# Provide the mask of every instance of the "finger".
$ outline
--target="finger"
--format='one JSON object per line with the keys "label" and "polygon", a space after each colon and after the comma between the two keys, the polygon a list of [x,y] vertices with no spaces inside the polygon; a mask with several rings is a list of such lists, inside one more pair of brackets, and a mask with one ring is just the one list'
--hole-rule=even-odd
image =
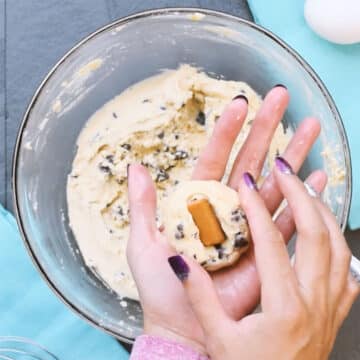
{"label": "finger", "polygon": [[220,302],[210,277],[208,273],[198,264],[188,258],[185,258],[179,255],[176,255],[168,258],[169,265],[183,285],[186,294],[194,312],[205,333],[211,335],[217,332],[223,323],[228,320],[224,310]]}
{"label": "finger", "polygon": [[337,308],[337,314],[335,322],[338,328],[339,328],[349,313],[353,304],[360,293],[360,286],[358,282],[353,278],[351,274],[348,275],[348,280],[346,289],[343,293],[343,296]]}
{"label": "finger", "polygon": [[276,227],[260,195],[256,190],[256,186],[253,177],[248,173],[244,173],[244,182],[240,187],[240,200],[242,207],[246,214],[248,220],[254,246],[255,258],[261,284],[262,304],[264,310],[276,307],[280,310],[290,296],[295,294],[296,284],[296,280],[290,262],[286,246],[280,232]]}
{"label": "finger", "polygon": [[[320,132],[321,128],[319,121],[314,118],[307,118],[303,120],[293,136],[285,151],[283,156],[291,163],[294,172],[298,172],[310,151]],[[280,204],[283,198],[283,196],[276,182],[273,171],[265,180],[260,190],[260,193],[263,198],[270,213],[274,213]]]}
{"label": "finger", "polygon": [[339,226],[335,217],[327,206],[318,199],[316,205],[323,218],[324,221],[329,231],[330,237],[331,258],[330,279],[329,285],[330,287],[330,295],[329,300],[332,300],[333,305],[336,307],[346,287],[348,282],[350,262],[351,260],[351,252],[348,246],[345,238]]}
{"label": "finger", "polygon": [[289,95],[285,87],[276,86],[267,94],[261,107],[253,123],[249,134],[247,138],[235,160],[229,180],[229,186],[237,190],[244,172],[250,172],[256,179],[260,174],[272,139],[275,131],[283,116],[289,101]]}
{"label": "finger", "polygon": [[312,296],[316,294],[321,295],[321,300],[325,299],[327,295],[330,266],[330,251],[329,232],[315,204],[314,200],[308,193],[303,183],[297,176],[293,174],[291,167],[283,158],[278,157],[275,162],[276,163],[275,176],[280,189],[287,201],[292,212],[296,226],[298,234],[296,245],[296,254],[295,269],[297,276],[302,288],[308,291],[308,295]]}
{"label": "finger", "polygon": [[232,147],[241,129],[247,114],[247,99],[243,96],[233,100],[227,107],[216,123],[213,133],[207,145],[200,154],[199,159],[193,173],[192,179],[205,180],[219,180],[223,177],[224,173]]}
{"label": "finger", "polygon": [[[275,222],[283,237],[287,244],[295,233],[295,224],[292,212],[290,207],[286,206],[280,213],[276,218]],[[327,181],[327,177],[325,172],[318,170],[310,174],[310,176],[304,181],[318,194],[322,193],[326,185]]]}
{"label": "finger", "polygon": [[136,245],[139,247],[143,247],[148,242],[155,238],[154,235],[156,231],[156,194],[153,182],[146,168],[139,164],[135,164],[128,167],[128,188],[129,198],[130,220],[130,235],[129,246],[131,246],[135,243],[134,239],[136,238]]}

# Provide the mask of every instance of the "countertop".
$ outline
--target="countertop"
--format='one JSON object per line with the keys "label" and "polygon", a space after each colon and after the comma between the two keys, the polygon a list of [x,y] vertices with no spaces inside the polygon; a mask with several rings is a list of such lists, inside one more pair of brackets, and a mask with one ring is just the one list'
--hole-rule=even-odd
{"label": "countertop", "polygon": [[[221,10],[244,18],[251,19],[251,15],[245,0],[107,0],[0,0],[0,202],[11,211],[12,201],[10,184],[12,153],[16,135],[23,113],[33,93],[42,79],[60,57],[78,41],[98,28],[118,18],[140,11],[153,8],[186,6],[191,7],[199,7]],[[360,299],[355,304],[339,335],[332,355],[330,360],[356,360],[360,358]],[[346,235],[350,246],[354,254],[360,257],[360,231],[353,232],[347,231]]]}

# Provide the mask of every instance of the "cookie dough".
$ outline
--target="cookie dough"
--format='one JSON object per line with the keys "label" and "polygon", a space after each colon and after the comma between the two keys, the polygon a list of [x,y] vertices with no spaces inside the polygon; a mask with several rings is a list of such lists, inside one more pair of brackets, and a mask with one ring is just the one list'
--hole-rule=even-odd
{"label": "cookie dough", "polygon": [[[68,209],[70,224],[86,264],[98,274],[108,286],[120,295],[138,299],[138,294],[126,260],[126,246],[129,233],[126,168],[128,163],[142,162],[149,170],[156,185],[159,205],[166,199],[169,190],[175,187],[181,181],[190,179],[191,173],[200,151],[206,144],[212,132],[214,125],[228,103],[238,94],[245,94],[249,101],[249,109],[247,119],[233,149],[224,180],[226,181],[231,164],[245,139],[262,100],[248,85],[242,82],[228,81],[212,78],[195,68],[184,64],[178,70],[170,70],[135,84],[107,103],[92,116],[86,124],[77,141],[77,152],[73,162],[72,170],[68,177],[67,191]],[[271,167],[271,161],[277,152],[282,152],[288,141],[288,136],[280,124],[271,147],[265,169]]]}
{"label": "cookie dough", "polygon": [[[166,237],[178,253],[192,257],[204,267],[207,271],[214,271],[224,267],[232,265],[248,249],[250,241],[250,235],[245,215],[241,209],[239,202],[239,196],[237,192],[221,183],[216,181],[187,181],[179,184],[175,191],[162,204],[161,212],[164,223]],[[188,204],[199,199],[206,199],[210,204],[219,222],[224,235],[224,241],[220,244],[209,246],[205,246],[206,239],[201,239],[201,234],[194,218],[188,208]]]}

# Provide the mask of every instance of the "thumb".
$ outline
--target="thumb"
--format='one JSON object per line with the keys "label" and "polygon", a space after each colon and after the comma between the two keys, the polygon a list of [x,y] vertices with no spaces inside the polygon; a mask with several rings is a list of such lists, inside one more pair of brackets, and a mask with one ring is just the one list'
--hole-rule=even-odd
{"label": "thumb", "polygon": [[221,304],[209,274],[198,264],[191,259],[186,259],[179,255],[168,257],[169,264],[175,274],[182,283],[190,304],[205,333],[214,336],[225,320],[227,320],[227,316]]}
{"label": "thumb", "polygon": [[144,247],[145,244],[153,239],[156,231],[156,194],[153,182],[146,168],[138,164],[128,166],[128,191],[130,215],[130,236],[129,245],[132,247]]}

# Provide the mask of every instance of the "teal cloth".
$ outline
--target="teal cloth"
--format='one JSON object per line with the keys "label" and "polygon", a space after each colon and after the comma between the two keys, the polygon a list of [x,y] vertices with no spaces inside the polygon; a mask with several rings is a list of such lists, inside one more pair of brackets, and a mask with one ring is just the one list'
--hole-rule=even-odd
{"label": "teal cloth", "polygon": [[333,97],[343,119],[350,145],[353,170],[353,194],[349,222],[350,229],[360,228],[360,123],[358,98],[360,94],[360,44],[346,46],[333,44],[317,36],[307,25],[303,15],[304,1],[274,0],[248,0],[249,4],[256,22],[273,32],[284,40],[299,53],[315,70],[327,87]]}
{"label": "teal cloth", "polygon": [[43,346],[61,360],[97,360],[101,359],[112,360],[128,359],[129,355],[118,343],[115,339],[92,327],[70,311],[50,290],[33,266],[20,237],[16,223],[12,215],[0,205],[0,336],[19,336],[28,338]]}

